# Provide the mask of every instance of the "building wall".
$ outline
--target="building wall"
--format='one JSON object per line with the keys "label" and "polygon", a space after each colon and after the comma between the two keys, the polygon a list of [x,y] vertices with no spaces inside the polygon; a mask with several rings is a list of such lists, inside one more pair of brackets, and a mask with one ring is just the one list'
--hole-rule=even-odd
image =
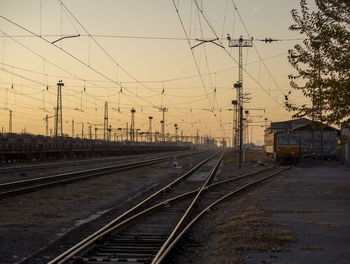
{"label": "building wall", "polygon": [[346,144],[341,147],[340,152],[340,157],[343,163],[348,164],[346,165],[350,165],[350,144],[348,141]]}
{"label": "building wall", "polygon": [[[323,150],[326,151],[335,151],[337,148],[337,131],[328,130],[324,130],[326,131],[323,131]],[[311,144],[312,142],[312,131],[310,130],[299,130],[294,132],[298,134],[301,136],[301,152],[304,153],[311,152],[312,150]],[[314,131],[313,150],[313,152],[316,152],[321,151],[321,131]]]}
{"label": "building wall", "polygon": [[348,123],[346,123],[342,125],[341,132],[341,136],[343,141],[345,141],[346,142],[342,144],[340,148],[340,157],[344,164],[350,165],[350,140],[349,142],[350,136],[350,124]]}

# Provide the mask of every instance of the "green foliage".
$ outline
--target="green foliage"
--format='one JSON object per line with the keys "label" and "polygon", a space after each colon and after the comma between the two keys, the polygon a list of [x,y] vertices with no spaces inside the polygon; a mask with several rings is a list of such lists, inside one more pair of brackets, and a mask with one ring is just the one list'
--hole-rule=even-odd
{"label": "green foliage", "polygon": [[329,124],[338,124],[350,118],[350,0],[315,0],[317,10],[311,12],[308,6],[306,0],[300,0],[301,11],[294,10],[291,11],[295,24],[290,26],[290,30],[297,31],[301,34],[307,36],[302,45],[296,44],[293,49],[289,50],[288,60],[297,72],[289,75],[291,88],[302,91],[305,97],[310,98],[310,105],[298,105],[286,100],[285,104],[288,110],[295,112],[294,117],[302,117],[307,116]]}

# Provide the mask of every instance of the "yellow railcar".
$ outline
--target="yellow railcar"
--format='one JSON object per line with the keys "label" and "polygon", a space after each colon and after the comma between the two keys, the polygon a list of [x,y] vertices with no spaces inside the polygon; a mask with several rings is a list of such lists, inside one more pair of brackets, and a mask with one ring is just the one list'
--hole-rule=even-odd
{"label": "yellow railcar", "polygon": [[280,163],[287,162],[300,162],[300,144],[301,146],[300,136],[296,134],[289,133],[278,131],[265,136],[265,150],[267,154],[274,157],[276,161]]}

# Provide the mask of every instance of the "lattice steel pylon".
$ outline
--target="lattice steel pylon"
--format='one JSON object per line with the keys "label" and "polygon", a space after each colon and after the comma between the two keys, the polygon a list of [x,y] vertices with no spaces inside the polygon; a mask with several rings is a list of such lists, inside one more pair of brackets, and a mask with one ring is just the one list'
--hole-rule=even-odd
{"label": "lattice steel pylon", "polygon": [[131,118],[130,137],[131,142],[134,142],[135,140],[135,118],[134,116],[136,111],[133,107],[131,110]]}
{"label": "lattice steel pylon", "polygon": [[62,112],[62,91],[61,87],[65,85],[64,84],[61,79],[57,84],[57,101],[56,114],[56,118],[55,123],[56,121],[55,128],[55,137],[63,136],[63,131]]}
{"label": "lattice steel pylon", "polygon": [[108,140],[108,103],[106,100],[105,104],[104,117],[104,135],[103,139],[104,141]]}
{"label": "lattice steel pylon", "polygon": [[12,133],[12,110],[9,110],[9,133]]}
{"label": "lattice steel pylon", "polygon": [[159,111],[163,112],[162,113],[161,127],[162,141],[165,142],[165,112],[166,112],[169,110],[165,107],[161,107],[163,108],[159,108]]}
{"label": "lattice steel pylon", "polygon": [[149,142],[152,142],[152,121],[153,117],[151,116],[149,116]]}
{"label": "lattice steel pylon", "polygon": [[241,111],[241,107],[243,110],[243,61],[242,48],[245,47],[252,47],[253,39],[254,38],[248,39],[243,39],[242,36],[238,39],[231,39],[230,35],[228,35],[227,38],[229,42],[229,47],[238,47],[239,49],[239,72],[238,76],[239,80],[238,81],[234,86],[234,88],[237,88],[236,98],[237,102],[236,112],[235,116],[234,129],[235,133],[234,142],[234,148],[237,149],[237,146],[242,144],[241,139],[242,135],[240,120],[242,119],[240,115]]}

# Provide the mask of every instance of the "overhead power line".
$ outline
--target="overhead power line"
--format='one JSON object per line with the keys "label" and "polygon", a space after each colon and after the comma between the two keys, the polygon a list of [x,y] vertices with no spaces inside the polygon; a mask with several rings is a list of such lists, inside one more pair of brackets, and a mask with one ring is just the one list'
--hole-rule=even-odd
{"label": "overhead power line", "polygon": [[88,31],[76,17],[61,0],[58,0],[61,4],[73,18],[79,25],[93,40],[97,45],[114,64],[118,67],[125,73],[134,80],[142,86],[148,89],[153,92],[154,92],[153,90],[142,83],[138,80],[128,71],[117,62],[106,50]]}
{"label": "overhead power line", "polygon": [[[276,81],[272,75],[269,69],[265,63],[262,59],[260,54],[258,50],[254,44],[253,46],[258,56],[267,72],[271,79],[274,83],[277,88],[280,89],[280,88]],[[251,39],[251,36],[248,30],[240,13],[234,1],[235,0],[231,0],[242,24],[246,32]],[[266,39],[261,41],[263,41],[266,43],[270,43],[279,40],[268,38],[264,38]],[[285,95],[281,92],[283,96]]]}
{"label": "overhead power line", "polygon": [[187,40],[191,53],[193,59],[198,73],[203,87],[209,104],[210,108],[212,108],[212,105],[209,98],[205,83],[200,71],[198,63],[196,59],[193,51],[191,45],[189,37],[186,30],[178,9],[174,0],[172,0],[173,4],[179,20],[182,28]]}
{"label": "overhead power line", "polygon": [[[261,85],[246,69],[247,68],[243,68],[244,72],[261,88],[264,90],[267,95],[277,103],[284,109],[285,109],[283,105],[278,101]],[[199,6],[196,0],[193,1],[197,4],[197,8],[201,10],[201,13],[205,20],[208,24],[214,35],[218,38],[218,36],[212,25],[211,25],[209,20],[204,13],[204,12]],[[227,53],[230,58],[238,64],[238,62],[224,46],[223,50]],[[233,1],[232,2],[234,5],[238,14],[240,15],[238,12],[238,10],[235,5]],[[259,58],[261,58],[260,54],[258,54]],[[256,52],[258,53],[257,49],[255,47]],[[250,36],[249,33],[248,35]]]}
{"label": "overhead power line", "polygon": [[[84,62],[83,61],[64,49],[54,44],[53,44],[48,40],[47,39],[40,36],[34,32],[26,28],[7,18],[2,15],[0,15],[0,17],[12,24],[31,34],[32,34],[43,40],[47,43],[51,45],[52,45],[66,54],[75,60],[93,71],[107,80],[115,84],[119,87],[122,88],[132,94],[137,96],[140,99],[144,101],[149,104],[153,105],[153,103],[146,100],[141,97],[135,93],[124,87],[119,83],[113,80],[109,77],[103,73]],[[136,101],[135,104],[139,105]]]}
{"label": "overhead power line", "polygon": [[[120,35],[119,35],[97,34],[79,34],[80,37],[87,37],[106,38],[127,39],[134,39],[155,40],[166,40],[183,41],[187,41],[187,39],[182,37],[176,37],[156,36],[152,36]],[[44,34],[39,35],[46,38],[68,37],[73,35]],[[281,38],[273,40],[281,42],[286,41],[301,41],[305,39],[303,38],[288,38],[284,39],[282,38]],[[18,38],[32,38],[37,36],[30,35],[16,34],[12,34],[14,35],[9,35],[9,37]],[[261,41],[266,42],[266,38],[264,39],[254,39],[257,41]],[[195,41],[198,39],[194,38],[189,38],[190,41]],[[218,39],[223,41],[227,39],[222,37]],[[4,36],[0,36],[1,39]]]}

